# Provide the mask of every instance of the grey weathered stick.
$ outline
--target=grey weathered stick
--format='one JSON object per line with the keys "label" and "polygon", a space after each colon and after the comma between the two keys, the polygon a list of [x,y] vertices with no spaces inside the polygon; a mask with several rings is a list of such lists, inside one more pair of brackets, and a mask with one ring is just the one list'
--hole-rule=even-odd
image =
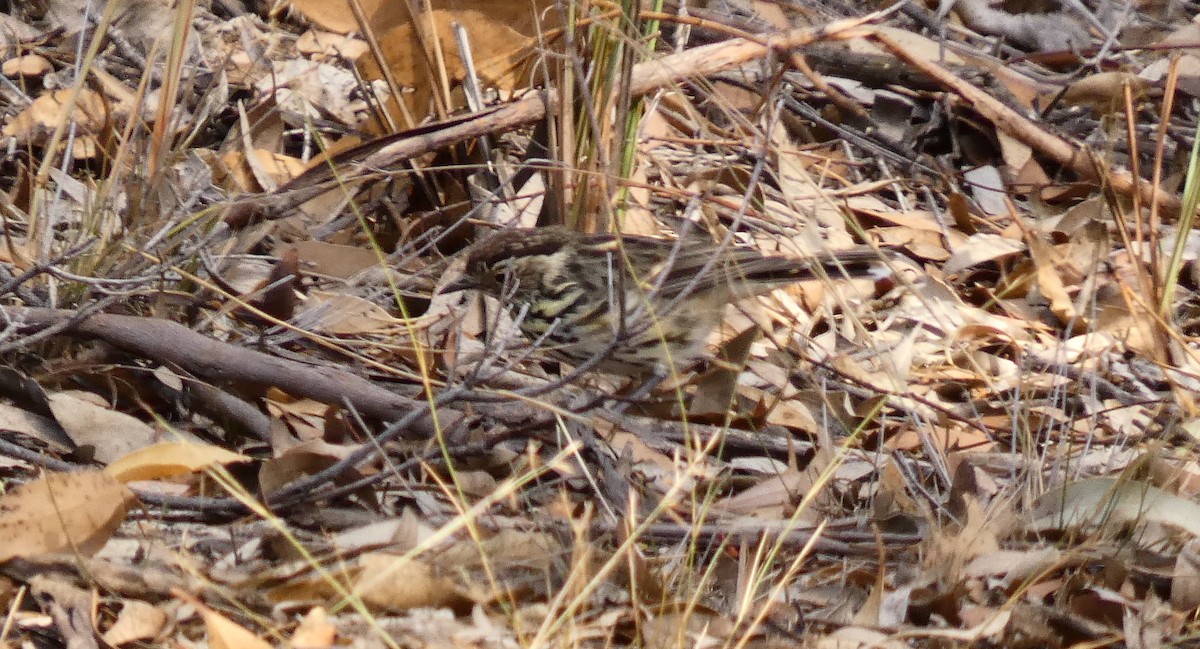
{"label": "grey weathered stick", "polygon": [[[236,381],[276,387],[292,395],[335,405],[352,407],[365,416],[390,421],[398,419],[415,408],[424,408],[427,404],[390,391],[360,376],[332,366],[312,365],[285,359],[209,338],[180,324],[160,319],[124,315],[94,314],[67,325],[63,334],[102,340],[124,351],[160,362],[174,364],[193,374],[213,381]],[[0,310],[24,332],[71,322],[78,314],[68,310],[5,307]],[[427,415],[414,422],[411,433],[432,437],[437,429],[434,418]],[[434,413],[445,430],[463,420],[463,413],[443,408]]]}

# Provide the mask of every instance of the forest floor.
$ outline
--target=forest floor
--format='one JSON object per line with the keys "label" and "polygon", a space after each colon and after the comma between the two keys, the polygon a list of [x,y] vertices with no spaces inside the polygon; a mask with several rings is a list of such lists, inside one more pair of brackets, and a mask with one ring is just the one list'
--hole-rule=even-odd
{"label": "forest floor", "polygon": [[[717,0],[706,3],[457,0],[418,3],[220,0],[0,3],[0,135],[5,139],[0,274],[0,601],[8,603],[3,646],[424,647],[1200,647],[1200,469],[1197,390],[1200,385],[1200,237],[1196,236],[1200,38],[1195,3],[1040,7],[960,1],[942,13],[919,4],[861,7],[849,2]],[[463,271],[463,253],[501,228],[555,226],[632,236],[693,237],[792,258],[870,245],[886,270],[869,279],[825,277],[729,305],[703,362],[674,372],[645,399],[598,398],[632,388],[629,377],[573,369],[516,330],[517,308],[471,292],[440,292]]]}

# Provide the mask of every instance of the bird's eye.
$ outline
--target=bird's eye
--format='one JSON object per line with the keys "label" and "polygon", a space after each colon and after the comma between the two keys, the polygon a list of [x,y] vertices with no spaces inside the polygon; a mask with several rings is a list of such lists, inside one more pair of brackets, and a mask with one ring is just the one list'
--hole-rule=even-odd
{"label": "bird's eye", "polygon": [[497,286],[504,286],[507,278],[507,274],[506,270],[502,269],[497,269],[493,271],[493,279]]}

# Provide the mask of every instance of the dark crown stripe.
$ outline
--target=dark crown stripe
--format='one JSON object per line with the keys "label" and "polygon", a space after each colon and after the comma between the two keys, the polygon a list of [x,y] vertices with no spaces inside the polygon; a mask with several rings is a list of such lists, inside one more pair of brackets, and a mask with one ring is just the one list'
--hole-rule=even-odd
{"label": "dark crown stripe", "polygon": [[496,233],[484,242],[470,257],[470,262],[476,264],[481,263],[490,265],[506,258],[543,255],[549,256],[562,249],[565,243],[562,228],[550,227],[538,231],[522,230],[506,230]]}

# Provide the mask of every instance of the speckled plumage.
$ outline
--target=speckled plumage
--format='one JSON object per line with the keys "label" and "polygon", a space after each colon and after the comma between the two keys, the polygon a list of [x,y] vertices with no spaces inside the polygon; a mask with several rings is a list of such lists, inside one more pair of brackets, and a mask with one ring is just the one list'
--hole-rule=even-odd
{"label": "speckled plumage", "polygon": [[809,260],[763,255],[747,248],[725,247],[692,239],[683,242],[630,235],[585,234],[558,227],[498,231],[468,251],[465,275],[453,289],[473,288],[484,291],[514,309],[524,335],[573,364],[583,363],[604,352],[608,354],[598,366],[603,371],[625,374],[663,374],[690,366],[703,354],[707,337],[721,321],[724,307],[732,301],[762,294],[787,284],[820,276],[814,265],[836,276],[866,276],[879,267],[879,252],[864,248],[829,253]]}

